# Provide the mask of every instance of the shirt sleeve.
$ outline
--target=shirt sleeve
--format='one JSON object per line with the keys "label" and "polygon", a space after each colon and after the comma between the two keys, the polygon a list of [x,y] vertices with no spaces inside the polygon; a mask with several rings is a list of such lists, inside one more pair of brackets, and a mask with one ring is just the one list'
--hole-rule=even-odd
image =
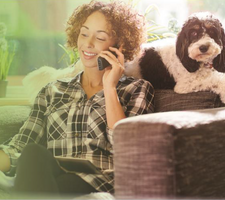
{"label": "shirt sleeve", "polygon": [[17,161],[23,148],[29,143],[43,143],[45,137],[43,136],[47,133],[45,133],[45,113],[47,108],[47,104],[46,87],[39,92],[39,93],[36,98],[33,106],[31,110],[30,114],[28,118],[20,129],[19,133],[14,136],[10,142],[6,145],[1,145],[0,148],[1,149],[10,157],[11,164],[10,169],[11,170],[5,174],[12,176],[15,174],[16,164],[17,166]]}
{"label": "shirt sleeve", "polygon": [[132,83],[134,88],[132,92],[129,94],[130,98],[126,106],[126,110],[125,113],[126,117],[130,117],[140,115],[154,112],[154,107],[153,103],[154,99],[154,89],[152,85],[149,82],[142,79],[140,79]]}
{"label": "shirt sleeve", "polygon": [[113,144],[113,129],[110,129],[107,125],[106,130],[107,136],[109,141],[112,146]]}
{"label": "shirt sleeve", "polygon": [[[149,82],[142,79],[137,79],[139,80],[134,81],[128,85],[126,89],[121,98],[123,98],[127,104],[123,105],[125,112],[126,117],[131,117],[154,112],[154,107],[153,103],[154,99],[154,89],[152,85]],[[108,125],[106,129],[106,130],[109,142],[113,145],[113,129],[109,129]]]}

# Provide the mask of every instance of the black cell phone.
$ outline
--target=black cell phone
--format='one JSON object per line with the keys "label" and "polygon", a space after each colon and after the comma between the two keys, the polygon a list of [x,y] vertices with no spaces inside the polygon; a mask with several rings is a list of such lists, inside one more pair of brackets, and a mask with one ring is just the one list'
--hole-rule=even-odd
{"label": "black cell phone", "polygon": [[[102,57],[98,57],[97,61],[98,63],[98,67],[100,71],[105,69],[106,67],[110,66],[110,64],[106,59]],[[117,57],[117,54],[114,52],[109,50],[111,53]]]}

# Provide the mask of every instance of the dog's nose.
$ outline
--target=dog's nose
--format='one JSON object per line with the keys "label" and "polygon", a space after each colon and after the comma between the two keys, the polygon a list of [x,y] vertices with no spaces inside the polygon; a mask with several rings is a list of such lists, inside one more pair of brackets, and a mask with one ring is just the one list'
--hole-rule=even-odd
{"label": "dog's nose", "polygon": [[199,48],[199,50],[203,53],[207,52],[209,48],[209,46],[207,45],[201,45]]}

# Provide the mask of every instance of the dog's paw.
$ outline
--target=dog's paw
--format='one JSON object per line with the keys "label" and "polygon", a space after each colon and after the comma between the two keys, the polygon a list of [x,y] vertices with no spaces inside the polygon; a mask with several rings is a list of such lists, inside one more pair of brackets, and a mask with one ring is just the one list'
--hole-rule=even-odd
{"label": "dog's paw", "polygon": [[179,94],[184,94],[188,93],[193,92],[191,88],[184,84],[176,84],[174,88],[174,91]]}
{"label": "dog's paw", "polygon": [[221,100],[225,105],[225,93],[221,93],[223,94],[220,94],[220,98]]}

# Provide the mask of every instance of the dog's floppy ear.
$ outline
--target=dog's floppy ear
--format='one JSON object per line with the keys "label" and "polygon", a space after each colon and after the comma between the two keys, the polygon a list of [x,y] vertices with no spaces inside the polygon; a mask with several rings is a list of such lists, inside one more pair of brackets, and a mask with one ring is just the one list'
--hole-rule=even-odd
{"label": "dog's floppy ear", "polygon": [[196,61],[192,59],[188,56],[188,46],[190,45],[189,42],[187,31],[188,31],[188,24],[191,23],[191,20],[188,20],[183,26],[181,31],[178,34],[176,44],[176,53],[181,62],[186,69],[190,72],[194,72],[198,70],[199,68],[199,63]]}
{"label": "dog's floppy ear", "polygon": [[220,27],[221,33],[220,32],[221,36],[221,44],[222,50],[220,54],[214,59],[213,64],[214,68],[218,71],[221,72],[225,72],[225,33],[221,23],[217,20]]}

